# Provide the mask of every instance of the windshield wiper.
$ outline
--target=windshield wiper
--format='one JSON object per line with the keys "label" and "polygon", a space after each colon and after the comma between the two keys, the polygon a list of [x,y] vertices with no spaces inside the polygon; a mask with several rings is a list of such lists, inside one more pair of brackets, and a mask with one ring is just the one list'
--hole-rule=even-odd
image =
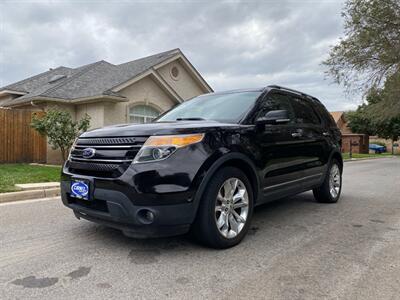
{"label": "windshield wiper", "polygon": [[190,117],[188,118],[177,118],[176,121],[202,121],[206,120],[206,119],[199,117]]}

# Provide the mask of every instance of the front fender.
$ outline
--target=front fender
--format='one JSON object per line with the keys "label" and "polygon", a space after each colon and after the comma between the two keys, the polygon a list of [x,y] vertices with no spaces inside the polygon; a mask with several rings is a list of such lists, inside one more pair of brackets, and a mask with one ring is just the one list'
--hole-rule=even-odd
{"label": "front fender", "polygon": [[194,198],[194,203],[197,211],[199,205],[203,194],[209,182],[212,178],[215,173],[222,167],[226,165],[230,165],[237,166],[242,169],[244,166],[247,170],[243,170],[247,175],[251,177],[249,180],[253,186],[253,191],[256,196],[256,200],[259,193],[260,185],[260,181],[257,170],[254,164],[246,155],[239,152],[230,152],[226,147],[215,152],[208,158],[200,169],[194,181],[197,186],[196,191]]}

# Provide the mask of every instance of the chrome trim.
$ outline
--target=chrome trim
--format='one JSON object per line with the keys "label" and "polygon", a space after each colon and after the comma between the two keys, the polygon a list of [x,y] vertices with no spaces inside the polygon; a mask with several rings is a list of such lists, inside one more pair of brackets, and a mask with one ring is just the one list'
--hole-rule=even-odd
{"label": "chrome trim", "polygon": [[132,162],[133,159],[129,160],[117,160],[99,159],[91,159],[79,158],[71,157],[70,161],[77,161],[94,162],[104,162],[117,163]]}
{"label": "chrome trim", "polygon": [[122,146],[114,145],[105,146],[103,145],[99,146],[95,145],[75,145],[75,148],[94,148],[96,149],[97,148],[101,149],[112,148],[112,149],[117,148],[129,149],[130,148],[140,148],[143,146],[141,145],[130,145],[132,146],[120,145]]}
{"label": "chrome trim", "polygon": [[320,173],[316,174],[307,176],[297,179],[274,185],[263,188],[263,190],[267,190],[278,187],[294,183],[302,181],[313,178],[320,177],[324,174],[323,173]]}
{"label": "chrome trim", "polygon": [[290,119],[286,118],[288,119],[277,119],[276,118],[275,123],[286,123],[290,122]]}

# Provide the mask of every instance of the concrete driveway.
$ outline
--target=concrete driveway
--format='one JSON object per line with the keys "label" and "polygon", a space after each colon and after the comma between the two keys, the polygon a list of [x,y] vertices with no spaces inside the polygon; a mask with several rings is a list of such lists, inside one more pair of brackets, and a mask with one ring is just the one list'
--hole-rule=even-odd
{"label": "concrete driveway", "polygon": [[186,237],[157,240],[137,240],[126,238],[117,231],[75,219],[71,211],[63,206],[59,200],[4,204],[0,206],[0,299],[93,299],[97,298],[146,299],[166,298],[183,299],[217,298],[222,299],[250,298],[255,299],[399,299],[400,288],[400,158],[390,158],[346,163],[342,199],[338,204],[315,204],[311,192],[260,207],[256,210],[251,230],[247,238],[237,247],[222,251],[207,249],[196,244]]}

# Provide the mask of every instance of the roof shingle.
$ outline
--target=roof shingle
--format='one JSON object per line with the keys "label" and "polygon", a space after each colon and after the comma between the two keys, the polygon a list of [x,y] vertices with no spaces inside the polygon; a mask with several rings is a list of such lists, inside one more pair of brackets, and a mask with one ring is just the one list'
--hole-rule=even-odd
{"label": "roof shingle", "polygon": [[[70,100],[79,98],[106,95],[118,96],[123,97],[123,96],[111,91],[112,88],[133,78],[150,69],[154,66],[180,53],[180,49],[171,50],[118,65],[111,64],[103,60],[77,68],[59,67],[26,79],[6,86],[0,89],[0,90],[9,90],[13,91],[26,92],[27,94],[12,100],[5,105],[13,105],[28,102],[33,98],[43,97],[56,98]],[[53,82],[48,82],[57,75],[64,75],[66,76]]]}

